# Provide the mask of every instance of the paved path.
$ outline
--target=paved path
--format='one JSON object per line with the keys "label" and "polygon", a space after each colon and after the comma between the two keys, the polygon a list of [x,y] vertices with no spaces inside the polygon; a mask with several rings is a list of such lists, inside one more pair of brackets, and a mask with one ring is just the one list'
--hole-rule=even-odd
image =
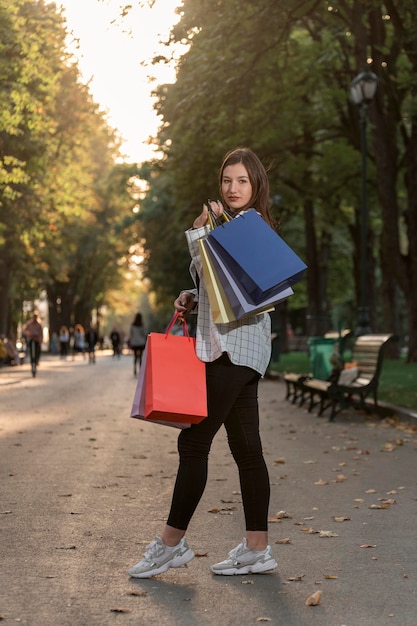
{"label": "paved path", "polygon": [[[28,365],[0,370],[0,618],[5,625],[20,623],[32,626],[78,626],[199,625],[245,626],[264,622],[281,626],[417,626],[417,493],[416,484],[417,432],[409,425],[393,425],[352,414],[341,414],[332,424],[286,402],[283,384],[266,380],[260,384],[261,421],[265,452],[272,482],[270,540],[279,565],[279,573],[241,577],[212,577],[208,565],[223,558],[242,538],[243,518],[237,475],[222,431],[217,437],[212,453],[208,486],[188,533],[188,541],[199,555],[188,566],[145,581],[130,580],[125,570],[142,556],[144,547],[162,528],[169,504],[177,463],[175,430],[145,423],[128,418],[135,386],[130,356],[114,361],[108,353],[101,353],[96,365],[50,357],[43,359],[37,379],[32,380]],[[305,606],[308,596],[322,590],[320,606]],[[289,517],[276,516],[283,510]]]}

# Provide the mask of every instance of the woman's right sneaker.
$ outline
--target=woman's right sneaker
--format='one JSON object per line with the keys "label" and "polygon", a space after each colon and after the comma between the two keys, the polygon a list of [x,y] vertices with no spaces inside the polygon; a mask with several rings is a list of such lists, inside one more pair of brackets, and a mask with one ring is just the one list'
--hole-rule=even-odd
{"label": "woman's right sneaker", "polygon": [[148,545],[143,559],[128,570],[129,575],[134,578],[148,578],[162,573],[166,571],[170,568],[177,568],[189,562],[194,556],[194,552],[189,547],[184,537],[177,546],[171,547],[165,545],[159,536],[155,540]]}
{"label": "woman's right sneaker", "polygon": [[262,573],[274,570],[278,567],[270,548],[269,544],[266,549],[262,551],[253,551],[248,547],[244,538],[243,542],[230,551],[227,559],[219,563],[215,564],[211,567],[211,571],[215,574],[220,575],[238,575]]}

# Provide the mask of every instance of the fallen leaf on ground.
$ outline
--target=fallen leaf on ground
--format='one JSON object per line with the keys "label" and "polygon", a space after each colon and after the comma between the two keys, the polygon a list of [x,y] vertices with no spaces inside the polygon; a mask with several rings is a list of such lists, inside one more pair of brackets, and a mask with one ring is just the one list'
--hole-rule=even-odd
{"label": "fallen leaf on ground", "polygon": [[365,491],[366,494],[370,494],[377,493],[377,490],[375,489],[369,489]]}
{"label": "fallen leaf on ground", "polygon": [[285,458],[284,457],[280,457],[274,460],[275,465],[276,464],[285,464],[286,462]]}
{"label": "fallen leaf on ground", "polygon": [[306,603],[305,601],[306,606],[316,606],[320,604],[321,600],[322,590],[317,591],[307,598]]}
{"label": "fallen leaf on ground", "polygon": [[288,577],[287,580],[293,582],[298,582],[302,581],[305,575],[304,573],[303,575],[299,575],[291,577]]}
{"label": "fallen leaf on ground", "polygon": [[201,557],[199,558],[203,557],[207,557],[208,556],[208,552],[197,552],[199,551],[195,552],[195,557]]}
{"label": "fallen leaf on ground", "polygon": [[136,597],[141,597],[149,595],[147,591],[130,591],[128,595]]}
{"label": "fallen leaf on ground", "polygon": [[282,544],[280,545],[287,544],[291,544],[291,539],[289,538],[282,538],[284,539],[280,539],[275,542],[277,544]]}
{"label": "fallen leaf on ground", "polygon": [[360,548],[375,548],[377,547],[376,544],[364,544],[360,545]]}
{"label": "fallen leaf on ground", "polygon": [[288,512],[284,511],[280,511],[276,513],[276,518],[279,519],[292,519],[292,517]]}
{"label": "fallen leaf on ground", "polygon": [[267,617],[259,617],[258,619],[257,617],[257,622],[271,622],[272,620],[271,618]]}
{"label": "fallen leaf on ground", "polygon": [[336,533],[332,531],[327,531],[321,530],[319,533],[319,537],[325,538],[330,537],[337,537],[340,536]]}
{"label": "fallen leaf on ground", "polygon": [[349,521],[352,519],[349,517],[333,517],[333,520],[336,522],[342,522]]}
{"label": "fallen leaf on ground", "polygon": [[325,485],[329,484],[328,482],[321,479],[319,481],[315,482],[314,481],[314,485]]}
{"label": "fallen leaf on ground", "polygon": [[329,574],[324,574],[323,576],[324,578],[329,580],[338,579],[338,576]]}

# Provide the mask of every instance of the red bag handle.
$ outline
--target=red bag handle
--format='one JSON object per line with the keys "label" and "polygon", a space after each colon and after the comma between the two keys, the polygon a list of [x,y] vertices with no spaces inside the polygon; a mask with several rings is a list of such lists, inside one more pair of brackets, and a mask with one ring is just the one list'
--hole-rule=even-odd
{"label": "red bag handle", "polygon": [[178,311],[174,313],[174,314],[166,329],[166,336],[168,336],[176,322],[179,320],[181,322],[183,329],[183,335],[189,338],[190,338],[188,327],[185,317],[179,312]]}

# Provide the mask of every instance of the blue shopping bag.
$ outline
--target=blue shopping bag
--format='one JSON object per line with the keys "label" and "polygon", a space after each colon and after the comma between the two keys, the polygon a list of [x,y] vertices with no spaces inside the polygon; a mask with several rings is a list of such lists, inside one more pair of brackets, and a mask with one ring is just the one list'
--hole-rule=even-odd
{"label": "blue shopping bag", "polygon": [[279,235],[272,229],[254,209],[250,209],[232,220],[216,228],[208,235],[207,240],[228,269],[233,278],[245,292],[250,302],[257,305],[290,287],[303,277],[307,266]]}
{"label": "blue shopping bag", "polygon": [[[257,305],[249,301],[247,296],[240,286],[234,279],[227,267],[212,246],[210,240],[200,240],[201,247],[205,249],[200,251],[206,255],[206,263],[210,265],[212,276],[217,282],[217,290],[219,295],[227,299],[227,304],[232,311],[233,315],[228,317],[224,315],[220,317],[219,313],[213,313],[213,307],[211,295],[209,289],[207,288],[214,323],[229,322],[253,315],[268,311],[273,310],[274,306],[291,296],[294,293],[291,287],[284,288],[272,296],[264,299]],[[207,282],[204,263],[203,260],[203,271]],[[227,306],[225,310],[227,314]]]}

